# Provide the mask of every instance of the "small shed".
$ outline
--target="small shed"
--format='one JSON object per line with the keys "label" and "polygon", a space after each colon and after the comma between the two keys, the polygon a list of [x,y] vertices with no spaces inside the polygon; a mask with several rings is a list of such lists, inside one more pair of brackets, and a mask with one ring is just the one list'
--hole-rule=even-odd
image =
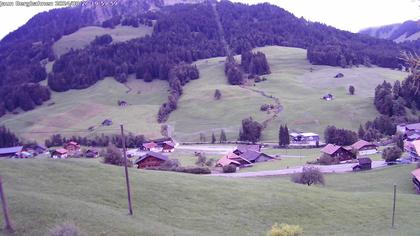
{"label": "small shed", "polygon": [[373,167],[371,167],[372,163],[372,160],[370,158],[366,157],[360,157],[362,158],[358,158],[359,165],[358,163],[357,165],[353,167],[353,171],[368,170],[369,170]]}
{"label": "small shed", "polygon": [[161,164],[170,159],[166,156],[155,152],[149,151],[134,162],[136,163],[139,169],[151,167],[157,167],[161,165]]}
{"label": "small shed", "polygon": [[57,159],[62,159],[67,158],[68,154],[68,151],[66,149],[62,148],[59,148],[57,149],[53,151],[52,150],[51,156],[52,158]]}
{"label": "small shed", "polygon": [[360,140],[351,145],[351,148],[357,151],[358,155],[362,156],[367,155],[376,154],[378,146],[375,144],[364,140]]}

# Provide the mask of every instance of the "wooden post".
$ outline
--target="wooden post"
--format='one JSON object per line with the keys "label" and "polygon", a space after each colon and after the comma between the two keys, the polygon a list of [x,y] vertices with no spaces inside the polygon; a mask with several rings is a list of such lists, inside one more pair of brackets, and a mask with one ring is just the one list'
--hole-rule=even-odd
{"label": "wooden post", "polygon": [[394,185],[393,200],[393,206],[392,221],[392,228],[394,228],[395,218],[396,201],[396,189],[397,185],[395,183]]}
{"label": "wooden post", "polygon": [[125,174],[127,190],[128,203],[129,215],[133,215],[132,205],[131,200],[131,193],[129,179],[127,163],[126,146],[124,132],[123,126],[122,124],[120,125],[121,129],[122,142],[124,161]]}
{"label": "wooden post", "polygon": [[8,206],[6,199],[5,193],[4,193],[2,181],[2,177],[0,175],[0,199],[2,203],[2,207],[4,215],[5,223],[5,229],[8,231],[13,232],[14,230],[12,225],[11,222],[9,215]]}

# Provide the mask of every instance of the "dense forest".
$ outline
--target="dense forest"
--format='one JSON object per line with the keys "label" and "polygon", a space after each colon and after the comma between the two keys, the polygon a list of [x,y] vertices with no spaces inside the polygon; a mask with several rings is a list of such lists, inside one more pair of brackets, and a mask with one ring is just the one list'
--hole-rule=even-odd
{"label": "dense forest", "polygon": [[[103,78],[112,76],[120,82],[125,82],[128,74],[135,73],[137,78],[147,81],[158,79],[170,81],[169,74],[180,63],[190,64],[196,60],[219,56],[227,56],[220,39],[218,28],[210,4],[184,4],[162,7],[162,1],[146,0],[142,1],[125,1],[113,10],[102,10],[107,19],[99,20],[97,11],[81,7],[59,9],[39,14],[31,19],[28,23],[4,38],[0,43],[0,115],[18,108],[29,110],[49,99],[49,93],[47,88],[36,83],[48,78],[48,88],[59,92],[71,89],[82,89],[87,88]],[[311,63],[345,67],[360,64],[369,65],[374,64],[385,67],[395,68],[402,67],[402,62],[397,58],[401,50],[420,50],[419,42],[399,44],[389,41],[343,31],[318,23],[313,23],[301,18],[297,18],[290,13],[278,7],[268,4],[248,5],[226,1],[215,3],[220,17],[226,40],[236,55],[258,46],[275,45],[298,47],[308,49],[308,58]],[[140,24],[151,25],[153,21],[154,29],[152,35],[122,43],[112,43],[112,36],[100,36],[85,49],[73,50],[56,59],[52,49],[52,44],[63,36],[74,32],[82,27],[90,25],[100,25],[111,28],[121,24],[136,27]],[[255,58],[254,63],[245,59],[243,69],[247,72],[258,74],[269,73],[269,68],[265,68],[263,55],[247,55]],[[236,63],[229,66],[231,84],[241,84],[242,76],[234,68]],[[44,66],[49,61],[54,61],[53,72],[47,75]],[[167,114],[172,108],[168,103],[175,98],[171,98],[159,114]],[[162,9],[156,11],[147,11],[152,3]],[[168,115],[163,115],[159,119],[164,121]]]}

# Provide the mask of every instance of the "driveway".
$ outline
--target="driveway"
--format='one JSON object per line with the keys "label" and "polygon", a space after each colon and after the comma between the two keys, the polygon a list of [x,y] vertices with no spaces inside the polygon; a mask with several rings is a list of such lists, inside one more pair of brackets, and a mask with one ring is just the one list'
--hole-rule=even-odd
{"label": "driveway", "polygon": [[[211,174],[208,176],[230,177],[235,178],[258,177],[274,176],[283,175],[287,175],[303,171],[302,170],[302,166],[297,166],[299,167],[294,167],[285,169],[261,171],[253,172],[230,173]],[[338,173],[351,172],[353,167],[358,163],[352,163],[350,164],[328,165],[329,166],[321,165],[307,165],[310,166],[319,168],[321,172],[326,173]],[[372,161],[372,169],[379,168],[387,166],[384,161]]]}

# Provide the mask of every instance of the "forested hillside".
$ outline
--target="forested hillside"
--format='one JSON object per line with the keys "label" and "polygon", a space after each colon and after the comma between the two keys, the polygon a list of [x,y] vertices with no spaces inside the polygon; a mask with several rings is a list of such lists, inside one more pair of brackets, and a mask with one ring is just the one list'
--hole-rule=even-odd
{"label": "forested hillside", "polygon": [[[226,55],[220,39],[214,14],[209,3],[193,4],[180,4],[164,7],[161,1],[146,0],[141,2],[128,0],[122,2],[112,10],[99,10],[95,8],[83,7],[60,9],[37,15],[26,24],[3,39],[0,44],[0,99],[0,116],[7,111],[13,112],[17,107],[29,111],[49,99],[49,90],[37,83],[48,78],[49,88],[56,91],[65,91],[71,89],[83,89],[108,76],[112,76],[120,82],[125,83],[128,74],[136,73],[137,78],[149,81],[156,79],[169,80],[169,71],[181,62],[189,63],[201,59]],[[255,47],[269,45],[291,46],[308,49],[308,58],[312,64],[316,64],[346,67],[361,64],[368,65],[375,64],[383,67],[396,68],[401,67],[402,62],[397,59],[401,50],[415,50],[416,43],[399,45],[394,42],[339,30],[322,24],[309,22],[302,18],[297,18],[285,10],[269,4],[247,5],[223,1],[215,4],[219,13],[227,42],[236,54]],[[52,44],[64,35],[71,34],[83,26],[96,25],[111,28],[121,24],[135,27],[141,24],[155,26],[152,35],[122,43],[112,43],[112,37],[102,36],[83,49],[71,51],[56,59],[52,49]],[[48,61],[54,61],[53,71],[48,76],[44,67]]]}
{"label": "forested hillside", "polygon": [[362,30],[359,32],[362,34],[368,35],[373,37],[392,40],[396,42],[412,41],[420,39],[420,20],[416,21],[411,21],[411,20],[403,23],[397,24],[387,25],[379,27],[375,27]]}

